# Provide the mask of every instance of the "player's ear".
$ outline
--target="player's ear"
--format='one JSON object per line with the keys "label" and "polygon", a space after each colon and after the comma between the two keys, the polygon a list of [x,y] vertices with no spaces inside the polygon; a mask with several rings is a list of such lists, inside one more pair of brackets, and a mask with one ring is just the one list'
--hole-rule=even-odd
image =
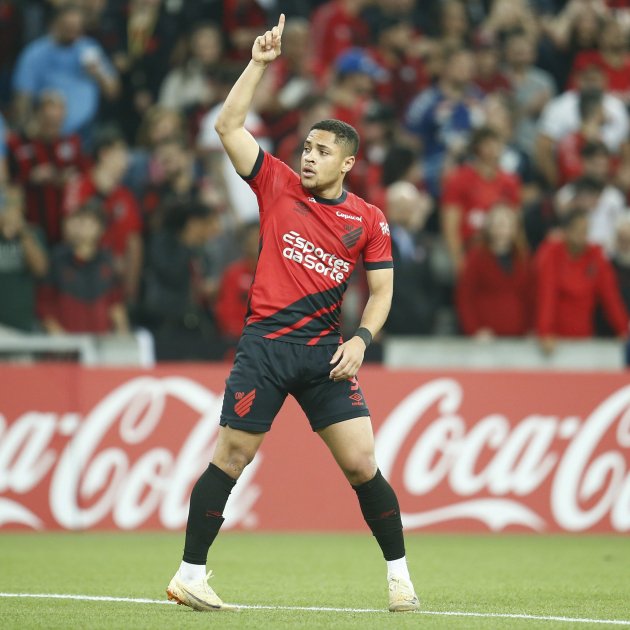
{"label": "player's ear", "polygon": [[354,165],[355,163],[355,156],[347,156],[344,160],[342,164],[342,169],[341,169],[344,174],[350,171]]}

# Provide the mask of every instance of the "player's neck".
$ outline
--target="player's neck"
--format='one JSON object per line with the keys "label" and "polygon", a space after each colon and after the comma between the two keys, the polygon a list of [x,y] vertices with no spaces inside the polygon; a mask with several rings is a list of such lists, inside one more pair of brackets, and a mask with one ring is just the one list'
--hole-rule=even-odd
{"label": "player's neck", "polygon": [[343,194],[343,180],[335,182],[328,186],[321,187],[310,189],[307,191],[317,197],[327,200],[333,200],[340,199]]}

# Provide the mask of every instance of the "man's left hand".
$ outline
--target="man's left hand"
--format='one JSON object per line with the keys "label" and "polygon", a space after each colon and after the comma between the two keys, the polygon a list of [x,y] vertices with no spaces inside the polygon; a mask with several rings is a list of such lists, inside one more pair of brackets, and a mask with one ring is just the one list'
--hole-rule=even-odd
{"label": "man's left hand", "polygon": [[330,379],[336,382],[347,380],[354,378],[362,364],[366,347],[364,341],[359,337],[355,336],[346,342],[340,345],[330,361],[331,364],[338,363],[330,372]]}

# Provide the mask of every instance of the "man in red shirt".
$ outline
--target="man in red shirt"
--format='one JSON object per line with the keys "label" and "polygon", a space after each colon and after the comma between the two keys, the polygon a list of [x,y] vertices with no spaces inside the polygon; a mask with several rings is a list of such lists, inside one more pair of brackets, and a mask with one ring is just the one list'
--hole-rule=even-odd
{"label": "man in red shirt", "polygon": [[[255,40],[250,61],[225,101],[214,126],[236,171],[247,181],[257,196],[261,221],[260,254],[243,333],[226,387],[216,448],[211,463],[192,489],[183,560],[167,589],[168,597],[197,610],[229,609],[208,585],[205,566],[209,549],[223,522],[223,512],[233,486],[255,455],[288,393],[295,397],[304,410],[314,431],[323,439],[357,495],[361,510],[387,561],[390,611],[417,610],[419,603],[410,580],[406,562],[400,510],[395,493],[377,468],[369,411],[356,376],[372,337],[382,328],[389,311],[393,288],[393,268],[389,227],[381,210],[343,189],[344,178],[354,165],[359,140],[355,129],[338,120],[325,120],[313,125],[304,143],[300,175],[262,149],[243,125],[266,66],[279,56],[284,18],[283,14],[278,25]],[[340,329],[340,306],[351,273],[361,255],[365,266],[370,295],[355,335],[341,344]]]}
{"label": "man in red shirt", "polygon": [[588,244],[589,219],[586,210],[574,209],[564,217],[562,237],[550,236],[538,251],[535,259],[537,278],[537,300],[536,329],[543,351],[548,354],[554,352],[557,337],[588,338],[593,336],[595,308],[598,304],[602,306],[608,322],[619,337],[625,339],[628,334],[629,317],[622,300],[612,267],[599,246]]}
{"label": "man in red shirt", "polygon": [[46,91],[40,97],[35,118],[24,133],[13,133],[8,138],[11,178],[24,188],[26,199],[26,218],[29,223],[39,226],[45,235],[48,247],[52,247],[61,240],[62,210],[63,195],[66,184],[74,177],[88,170],[89,164],[87,156],[82,152],[81,141],[78,134],[62,135],[62,129],[66,113],[65,100],[61,93],[53,91]]}
{"label": "man in red shirt", "polygon": [[101,244],[113,252],[117,272],[122,279],[127,300],[133,301],[137,298],[143,255],[141,235],[142,226],[140,211],[136,200],[132,192],[121,184],[128,166],[128,149],[122,134],[113,127],[102,131],[95,141],[95,165],[89,173],[73,180],[67,185],[64,206],[65,213],[70,214],[90,200],[97,200],[102,204],[106,214],[106,225]]}
{"label": "man in red shirt", "polygon": [[498,133],[488,128],[481,128],[474,133],[470,145],[471,161],[459,167],[447,176],[443,186],[442,209],[442,230],[455,270],[460,271],[465,252],[483,225],[488,211],[496,204],[506,204],[516,210],[520,210],[521,198],[521,183],[517,176],[502,171],[499,163],[504,147]]}

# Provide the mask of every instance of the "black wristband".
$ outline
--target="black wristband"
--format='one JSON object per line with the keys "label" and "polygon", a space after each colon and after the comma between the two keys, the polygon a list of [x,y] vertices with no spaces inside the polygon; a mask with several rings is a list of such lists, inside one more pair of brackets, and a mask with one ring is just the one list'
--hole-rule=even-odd
{"label": "black wristband", "polygon": [[372,340],[372,334],[367,328],[363,327],[359,327],[356,331],[354,335],[360,337],[364,341],[366,348],[371,344]]}

